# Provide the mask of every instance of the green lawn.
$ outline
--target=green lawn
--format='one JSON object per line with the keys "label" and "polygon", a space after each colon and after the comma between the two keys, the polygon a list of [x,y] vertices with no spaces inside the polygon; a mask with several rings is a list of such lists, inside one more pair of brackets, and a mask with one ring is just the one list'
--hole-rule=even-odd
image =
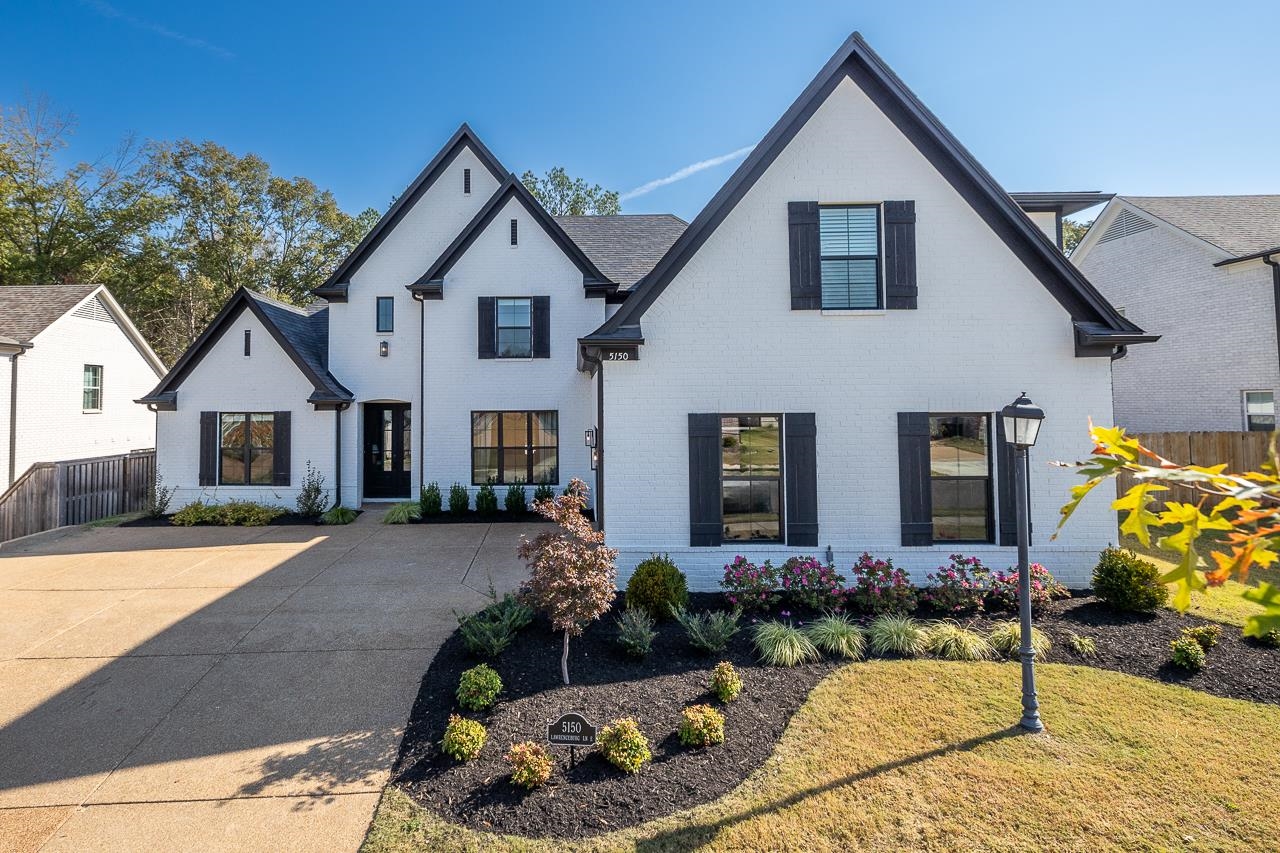
{"label": "green lawn", "polygon": [[[1098,669],[1052,664],[1040,666],[1042,711],[1049,733],[1031,737],[1009,727],[1018,718],[1019,668],[1010,664],[963,664],[929,661],[869,661],[845,666],[816,687],[765,765],[720,800],[634,828],[581,841],[538,841],[474,832],[442,821],[393,788],[387,789],[363,849],[364,853],[405,853],[409,851],[521,851],[954,850],[1258,850],[1273,844],[1280,801],[1269,744],[1280,727],[1280,708],[1229,699]],[[729,731],[728,737],[750,737],[752,733]]]}
{"label": "green lawn", "polygon": [[[1219,587],[1192,593],[1190,613],[1202,618],[1234,626],[1243,626],[1248,617],[1262,613],[1264,608],[1260,605],[1247,601],[1239,596],[1248,586],[1232,580]],[[1126,538],[1121,544],[1138,552],[1145,558],[1155,563],[1162,573],[1172,570],[1176,564],[1168,554],[1149,548],[1144,548],[1134,540]],[[1249,586],[1264,582],[1280,585],[1280,564],[1266,569],[1255,567],[1251,569],[1249,576]]]}

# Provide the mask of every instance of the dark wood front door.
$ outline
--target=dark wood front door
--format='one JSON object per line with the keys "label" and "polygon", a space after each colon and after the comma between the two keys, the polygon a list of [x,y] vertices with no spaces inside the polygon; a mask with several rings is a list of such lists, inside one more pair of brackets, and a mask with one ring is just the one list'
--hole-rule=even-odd
{"label": "dark wood front door", "polygon": [[369,498],[398,498],[407,499],[410,495],[411,447],[411,418],[409,404],[391,404],[371,403],[365,405],[362,451],[364,462],[364,497]]}

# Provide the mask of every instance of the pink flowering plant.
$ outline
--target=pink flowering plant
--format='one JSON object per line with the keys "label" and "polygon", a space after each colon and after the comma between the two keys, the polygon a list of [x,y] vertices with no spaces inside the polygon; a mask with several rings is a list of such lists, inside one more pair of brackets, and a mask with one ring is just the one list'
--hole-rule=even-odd
{"label": "pink flowering plant", "polygon": [[760,566],[753,564],[745,556],[737,555],[732,563],[725,565],[723,578],[721,584],[730,605],[741,608],[745,611],[766,610],[780,599],[778,592],[778,572],[768,559]]}
{"label": "pink flowering plant", "polygon": [[935,572],[927,575],[928,585],[921,591],[921,599],[939,611],[950,614],[977,612],[982,611],[990,579],[990,572],[977,557],[968,557],[958,554],[951,554],[949,566],[939,567]]}
{"label": "pink flowering plant", "polygon": [[883,560],[872,557],[869,553],[864,552],[852,568],[853,584],[846,589],[846,605],[870,614],[897,613],[909,613],[915,610],[917,603],[917,592],[904,571],[894,567],[891,559]]}
{"label": "pink flowering plant", "polygon": [[[984,602],[987,610],[1015,610],[1018,606],[1019,585],[1017,568],[1013,567],[1006,571],[995,571],[991,573]],[[1040,609],[1054,599],[1069,597],[1070,593],[1041,563],[1031,563],[1030,568],[1030,596],[1033,609]]]}
{"label": "pink flowering plant", "polygon": [[811,556],[789,558],[778,571],[779,584],[791,603],[814,610],[833,609],[841,603],[845,578],[837,572],[833,565],[823,563]]}

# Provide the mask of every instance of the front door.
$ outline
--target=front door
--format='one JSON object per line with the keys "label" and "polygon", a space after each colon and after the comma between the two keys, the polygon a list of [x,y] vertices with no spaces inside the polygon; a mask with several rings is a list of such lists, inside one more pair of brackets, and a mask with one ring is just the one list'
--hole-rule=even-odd
{"label": "front door", "polygon": [[409,404],[366,403],[365,407],[363,443],[362,447],[364,463],[364,497],[369,498],[391,498],[408,499],[410,494],[411,448],[411,418]]}

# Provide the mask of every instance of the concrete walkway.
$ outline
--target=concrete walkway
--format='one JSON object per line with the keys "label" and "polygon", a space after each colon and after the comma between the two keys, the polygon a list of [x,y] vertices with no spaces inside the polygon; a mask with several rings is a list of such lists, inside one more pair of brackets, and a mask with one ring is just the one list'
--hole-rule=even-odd
{"label": "concrete walkway", "polygon": [[439,644],[457,625],[452,613],[483,607],[490,579],[500,592],[513,588],[525,574],[514,553],[519,535],[538,526],[496,525],[385,526],[370,511],[348,527],[193,528],[111,528],[79,530],[0,552],[0,851],[354,851],[361,842],[392,762],[422,674]]}

